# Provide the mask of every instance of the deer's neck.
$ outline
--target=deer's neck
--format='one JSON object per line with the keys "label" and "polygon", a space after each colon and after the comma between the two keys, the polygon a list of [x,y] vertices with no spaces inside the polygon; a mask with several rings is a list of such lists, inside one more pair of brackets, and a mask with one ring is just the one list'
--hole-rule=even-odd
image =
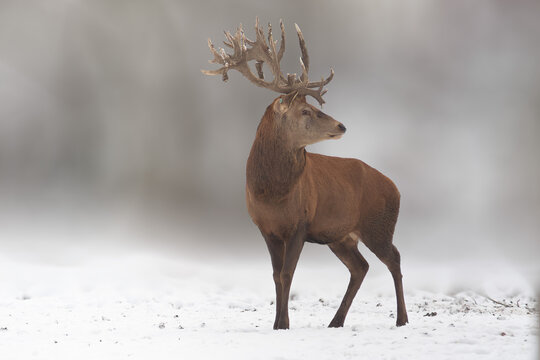
{"label": "deer's neck", "polygon": [[247,185],[249,189],[256,198],[267,201],[278,201],[284,198],[297,183],[304,170],[306,161],[305,148],[295,148],[291,145],[286,133],[277,126],[271,118],[264,117],[258,128],[257,134],[250,153],[247,164]]}

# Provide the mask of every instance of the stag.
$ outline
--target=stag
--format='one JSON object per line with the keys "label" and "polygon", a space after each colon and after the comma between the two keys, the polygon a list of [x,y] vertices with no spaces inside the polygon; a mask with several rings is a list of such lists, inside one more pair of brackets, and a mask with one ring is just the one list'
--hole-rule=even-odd
{"label": "stag", "polygon": [[[299,27],[295,24],[301,51],[300,63],[302,71],[301,75],[292,74],[282,75],[280,63],[285,50],[284,22],[280,21],[281,35],[279,50],[272,34],[272,27],[268,24],[268,42],[257,18],[255,27],[256,41],[248,40],[240,24],[234,35],[225,31],[225,45],[233,50],[229,55],[222,47],[218,51],[209,39],[208,44],[214,59],[209,62],[223,65],[217,70],[201,70],[206,75],[221,75],[223,80],[228,81],[228,70],[236,70],[256,85],[282,94],[268,106],[259,124],[247,163],[246,176],[246,196],[248,212],[262,234],[270,253],[276,294],[276,315],[273,329],[289,329],[288,302],[292,280],[299,257],[305,242],[327,245],[349,270],[351,275],[345,295],[329,327],[342,327],[351,304],[370,266],[358,250],[358,240],[362,241],[387,267],[393,277],[397,302],[397,326],[405,325],[408,321],[403,292],[400,253],[393,244],[393,235],[399,211],[400,193],[390,179],[360,160],[326,156],[307,152],[305,146],[324,140],[340,138],[346,131],[345,126],[306,101],[306,96],[311,96],[323,105],[324,86],[332,80],[334,73],[332,69],[328,78],[313,83],[308,80],[309,59],[304,37]],[[264,79],[263,64],[267,64],[273,75],[271,82]],[[248,64],[255,60],[256,76]]]}

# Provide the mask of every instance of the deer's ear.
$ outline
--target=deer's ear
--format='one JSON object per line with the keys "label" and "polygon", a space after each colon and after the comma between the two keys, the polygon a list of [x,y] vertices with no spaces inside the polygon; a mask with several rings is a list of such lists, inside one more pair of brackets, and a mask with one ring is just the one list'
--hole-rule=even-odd
{"label": "deer's ear", "polygon": [[279,96],[274,102],[274,111],[279,114],[281,115],[285,113],[288,109],[289,108],[289,104],[286,98],[286,96]]}

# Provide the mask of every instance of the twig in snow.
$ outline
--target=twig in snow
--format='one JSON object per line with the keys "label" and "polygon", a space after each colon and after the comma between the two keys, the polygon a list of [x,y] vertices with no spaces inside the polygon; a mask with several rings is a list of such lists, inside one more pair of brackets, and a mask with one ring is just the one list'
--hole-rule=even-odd
{"label": "twig in snow", "polygon": [[506,304],[495,300],[490,297],[486,295],[484,295],[484,297],[493,302],[500,305],[507,307],[513,307],[513,305]]}

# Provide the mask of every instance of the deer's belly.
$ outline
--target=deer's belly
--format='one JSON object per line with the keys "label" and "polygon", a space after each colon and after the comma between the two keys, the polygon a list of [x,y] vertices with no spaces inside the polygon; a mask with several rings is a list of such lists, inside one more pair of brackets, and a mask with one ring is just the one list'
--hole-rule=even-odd
{"label": "deer's belly", "polygon": [[346,202],[341,202],[341,206],[319,206],[316,210],[315,215],[310,223],[307,241],[315,243],[326,244],[343,239],[347,235],[356,230],[359,222],[359,216],[358,209],[354,206],[347,206]]}

